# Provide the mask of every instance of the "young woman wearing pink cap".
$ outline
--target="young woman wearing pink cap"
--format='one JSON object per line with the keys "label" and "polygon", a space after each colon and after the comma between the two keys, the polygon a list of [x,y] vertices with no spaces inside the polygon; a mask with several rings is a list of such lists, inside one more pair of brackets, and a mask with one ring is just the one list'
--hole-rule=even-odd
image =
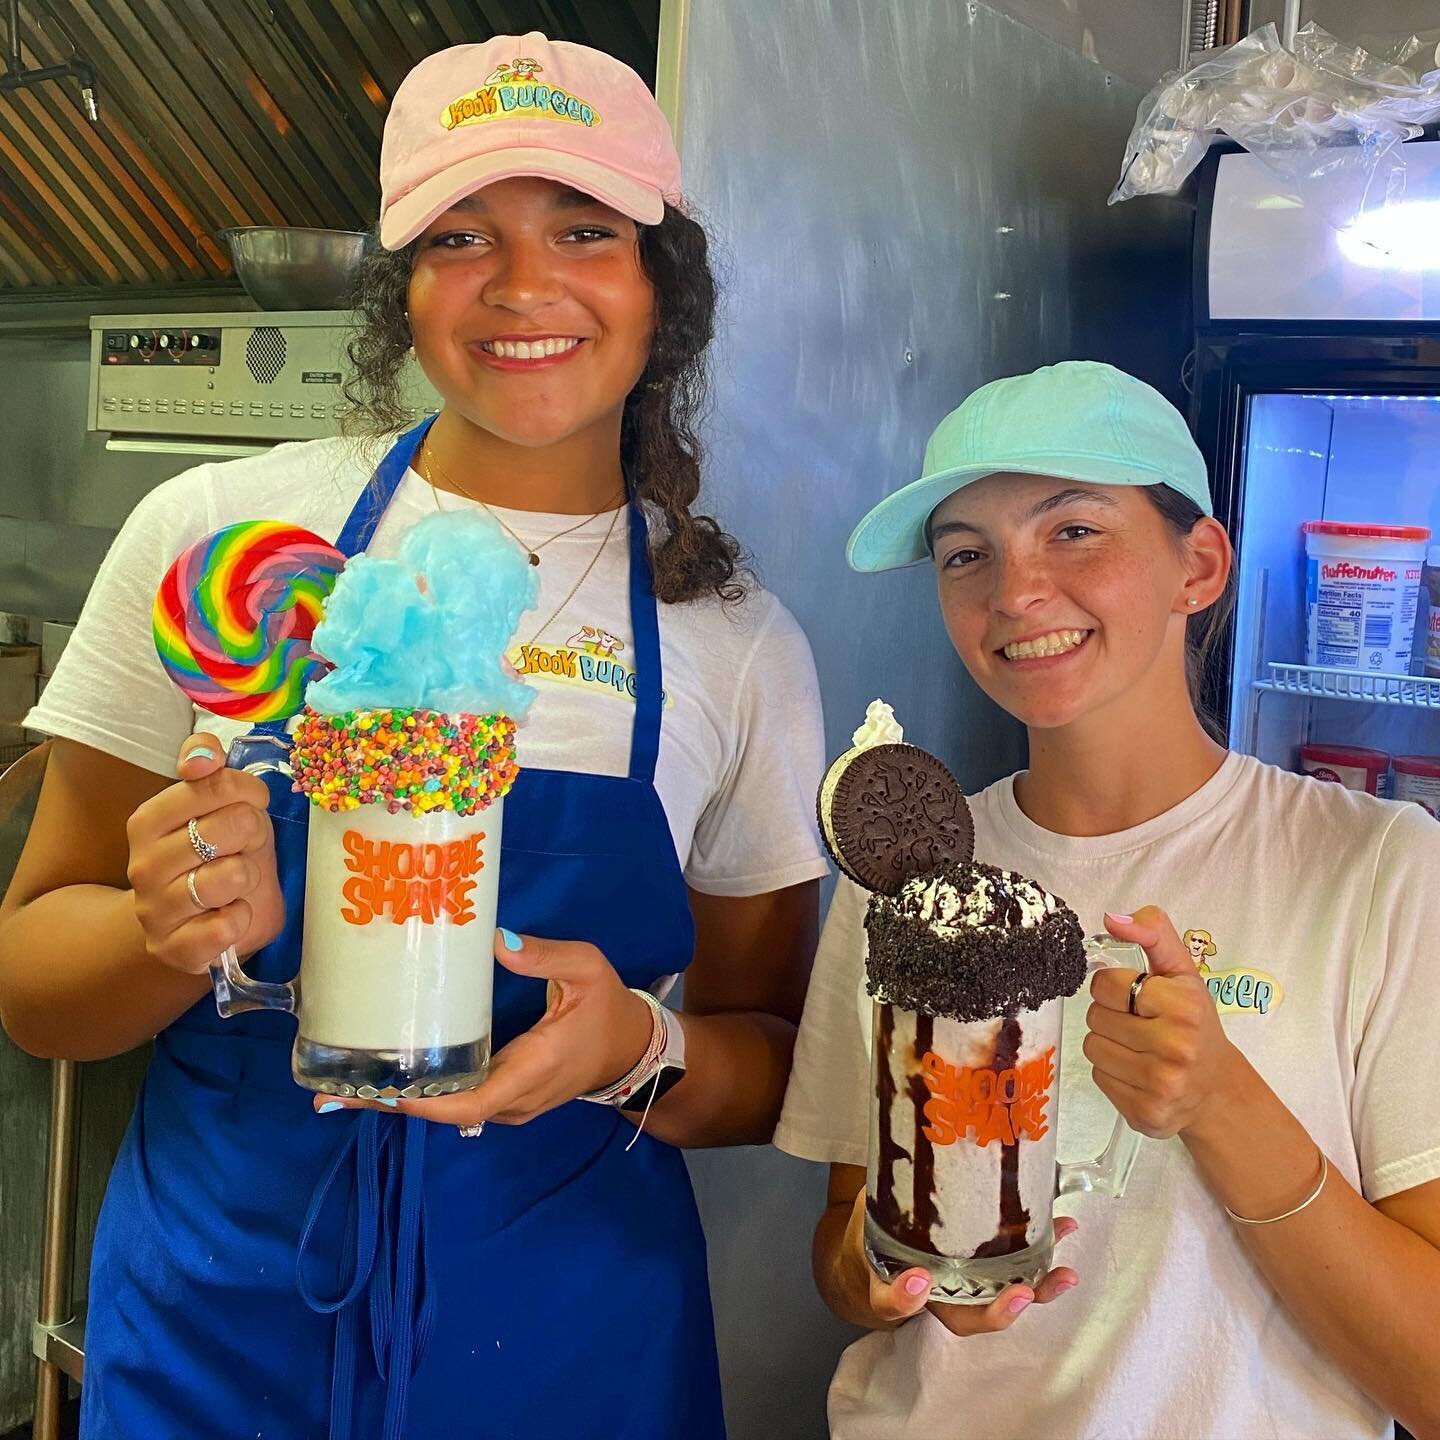
{"label": "young woman wearing pink cap", "polygon": [[[776,1144],[831,1167],[830,1204],[816,1230],[815,1271],[822,1294],[841,1317],[871,1330],[843,1355],[828,1400],[834,1440],[1053,1440],[1124,1436],[1184,1440],[1390,1436],[1396,1415],[1419,1436],[1440,1435],[1440,992],[1429,900],[1440,872],[1440,829],[1418,806],[1387,803],[1228,752],[1206,731],[1189,684],[1229,605],[1231,546],[1213,515],[1204,463],[1180,415],[1153,389],[1105,364],[1070,362],[984,386],[936,428],[921,478],[880,502],[851,536],[849,559],[861,571],[930,564],[950,640],[977,685],[1028,729],[1029,768],[971,797],[977,860],[1030,877],[1071,904],[1084,927],[1143,945],[1150,974],[1107,968],[1066,1004],[1058,1083],[1049,1096],[1061,1156],[1095,1155],[1119,1113],[1145,1136],[1123,1200],[1067,1195],[1054,1231],[1064,1263],[1030,1284],[1009,1284],[986,1304],[931,1303],[932,1275],[917,1264],[883,1284],[863,1256],[870,1079],[863,892],[842,878],[819,949]],[[1028,1167],[1022,1153],[983,1129],[927,1135],[920,1101],[904,1095],[890,1111],[894,1145],[997,1145],[996,1166]],[[907,1154],[894,1187],[917,1234],[936,1235],[913,1178],[928,1172]],[[998,1216],[986,1256],[1013,1254],[1017,1239]],[[1033,1196],[1026,1221],[1046,1224],[1051,1195]],[[910,738],[925,744],[926,718],[909,716]]]}
{"label": "young woman wearing pink cap", "polygon": [[[816,884],[824,869],[811,807],[822,758],[814,665],[792,617],[741,573],[736,542],[694,512],[701,471],[695,431],[715,302],[703,231],[678,208],[679,163],[667,125],[641,80],[609,56],[533,34],[440,52],[416,66],[395,96],[383,139],[380,250],[366,266],[351,396],[378,441],[317,441],[178,476],[142,502],[117,542],[33,724],[60,737],[0,935],[0,999],[11,1034],[34,1052],[97,1058],[158,1037],[144,1092],[112,1177],[94,1250],[83,1424],[86,1437],[496,1437],[697,1440],[724,1434],[703,1241],[680,1147],[766,1141],[778,1112],[816,926]],[[304,876],[305,800],[221,765],[230,730],[194,713],[164,679],[149,642],[149,599],[170,559],[201,534],[255,514],[284,519],[378,555],[434,510],[488,509],[538,566],[540,594],[511,659],[538,689],[504,826],[493,1073],[471,1093],[397,1105],[314,1101],[288,1078],[289,1029],[264,1014],[217,1021],[206,966],[230,942],[262,979],[295,974]],[[411,347],[445,406],[407,433],[399,380]],[[685,973],[684,1015],[654,1001]]]}

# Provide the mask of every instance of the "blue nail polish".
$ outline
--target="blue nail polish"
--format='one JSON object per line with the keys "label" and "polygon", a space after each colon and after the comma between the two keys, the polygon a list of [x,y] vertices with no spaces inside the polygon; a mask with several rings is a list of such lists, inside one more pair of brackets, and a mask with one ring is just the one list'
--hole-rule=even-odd
{"label": "blue nail polish", "polygon": [[338,1101],[327,1101],[318,1107],[317,1113],[322,1114],[326,1114],[346,1108]]}
{"label": "blue nail polish", "polygon": [[211,760],[216,758],[216,752],[208,747],[204,746],[200,746],[192,749],[186,755],[186,760],[198,759]]}
{"label": "blue nail polish", "polygon": [[516,952],[522,951],[522,942],[519,936],[509,929],[501,927],[500,934],[507,949]]}
{"label": "blue nail polish", "polygon": [[398,1106],[398,1098],[377,1097],[377,1103],[392,1108]]}

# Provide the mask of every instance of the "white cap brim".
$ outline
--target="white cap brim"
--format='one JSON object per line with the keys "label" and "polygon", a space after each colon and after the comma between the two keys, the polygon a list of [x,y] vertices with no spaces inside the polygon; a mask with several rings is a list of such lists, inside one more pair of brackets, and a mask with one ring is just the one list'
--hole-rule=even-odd
{"label": "white cap brim", "polygon": [[664,218],[665,198],[658,189],[587,159],[544,147],[515,147],[462,160],[426,180],[388,206],[380,216],[380,242],[387,250],[399,250],[420,235],[431,223],[461,199],[499,180],[531,175],[571,186],[642,224],[656,225]]}

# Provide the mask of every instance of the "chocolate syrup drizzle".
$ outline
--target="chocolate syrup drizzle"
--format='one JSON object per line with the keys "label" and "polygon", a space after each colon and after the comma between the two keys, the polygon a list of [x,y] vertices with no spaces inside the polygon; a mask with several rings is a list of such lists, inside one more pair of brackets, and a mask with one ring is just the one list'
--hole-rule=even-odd
{"label": "chocolate syrup drizzle", "polygon": [[[974,1251],[974,1258],[980,1259],[1000,1257],[1025,1248],[1030,1215],[1021,1202],[1019,1187],[1019,1137],[1013,1144],[1002,1144],[1000,1196],[999,1205],[999,1227],[995,1236]],[[1011,1011],[1004,1016],[997,1036],[993,1065],[996,1075],[1017,1067],[1022,1028],[1016,1015]]]}
{"label": "chocolate syrup drizzle", "polygon": [[883,1231],[895,1238],[901,1239],[902,1219],[895,1196],[895,1166],[900,1159],[910,1160],[910,1154],[894,1140],[892,1124],[892,1115],[896,1089],[890,1062],[894,1039],[894,1013],[891,1006],[883,1004],[879,1006],[878,1036],[874,1056],[878,1118],[878,1149],[875,1193],[868,1203],[871,1216]]}
{"label": "chocolate syrup drizzle", "polygon": [[[897,1090],[890,1061],[894,1045],[894,1012],[892,1006],[882,1003],[875,1054],[878,1113],[878,1144],[876,1193],[869,1203],[870,1215],[885,1233],[912,1249],[929,1252],[933,1249],[932,1233],[938,1219],[935,1190],[934,1144],[923,1134],[925,1102],[930,1098],[919,1063],[933,1045],[933,1017],[922,1013],[916,1015],[916,1037],[906,1090],[914,1115],[914,1155],[893,1139],[892,1112]],[[901,1158],[912,1162],[912,1211],[900,1211],[895,1192],[895,1165]]]}

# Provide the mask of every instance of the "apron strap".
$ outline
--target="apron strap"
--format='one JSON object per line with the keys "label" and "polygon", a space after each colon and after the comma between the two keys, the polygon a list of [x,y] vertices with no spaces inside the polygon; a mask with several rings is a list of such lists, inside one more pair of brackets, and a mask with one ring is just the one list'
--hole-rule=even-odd
{"label": "apron strap", "polygon": [[[337,1149],[329,1167],[315,1187],[302,1230],[297,1255],[297,1287],[312,1311],[337,1316],[332,1376],[330,1440],[352,1440],[361,1301],[368,1291],[371,1350],[386,1391],[383,1440],[403,1440],[410,1385],[422,1359],[433,1327],[434,1300],[425,1223],[424,1174],[427,1121],[364,1110]],[[307,1275],[307,1251],[336,1185],[348,1168],[354,1176],[345,1196],[339,1294],[320,1294]]]}
{"label": "apron strap", "polygon": [[658,754],[663,703],[663,680],[657,607],[648,547],[648,530],[642,503],[633,495],[630,504],[629,530],[630,546],[629,588],[630,609],[635,652],[634,673],[637,686],[636,706],[632,730],[629,779],[653,783]]}
{"label": "apron strap", "polygon": [[349,557],[363,552],[437,416],[431,414],[402,434],[389,449],[371,479],[362,490],[336,541],[336,547]]}

